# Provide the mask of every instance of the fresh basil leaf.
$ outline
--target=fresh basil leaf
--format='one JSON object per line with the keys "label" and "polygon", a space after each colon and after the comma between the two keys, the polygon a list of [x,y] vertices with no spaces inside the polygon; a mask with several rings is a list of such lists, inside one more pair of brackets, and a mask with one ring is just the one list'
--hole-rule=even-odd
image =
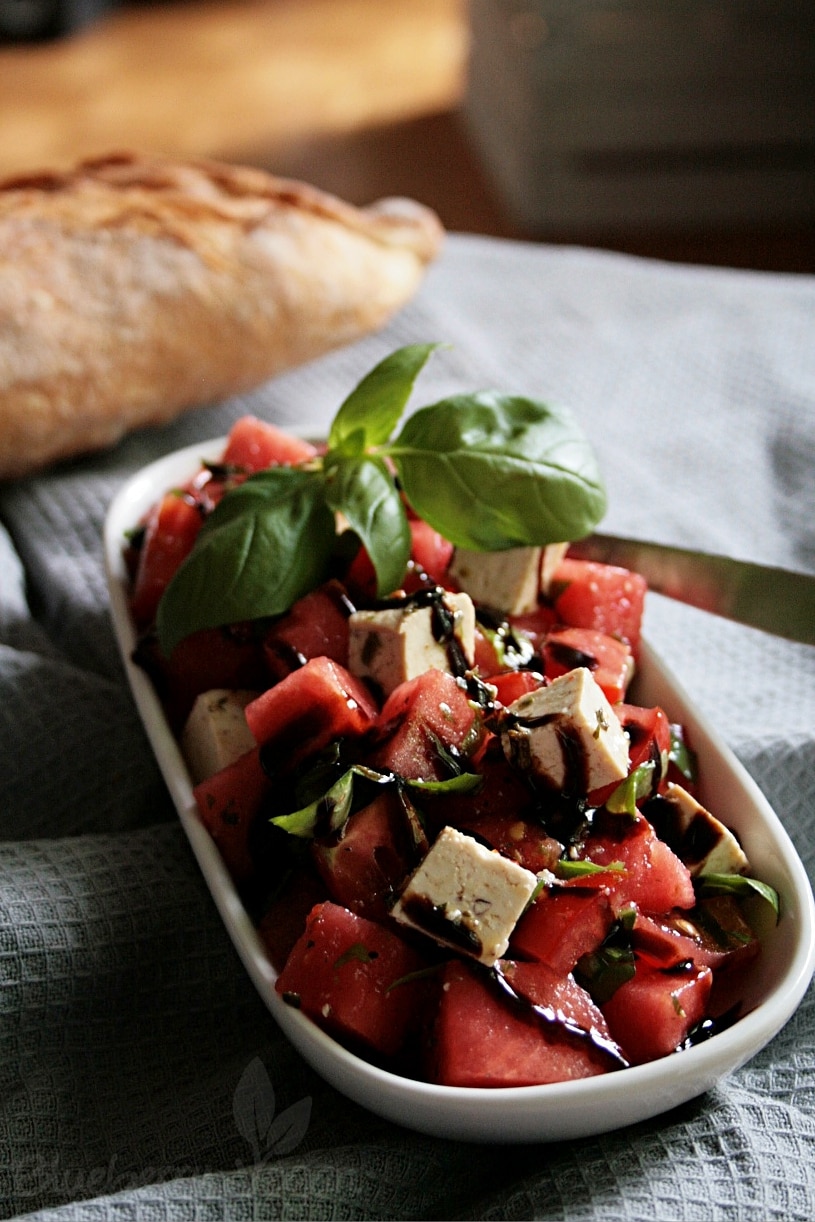
{"label": "fresh basil leaf", "polygon": [[342,458],[333,462],[327,458],[325,474],[325,488],[328,502],[334,510],[342,513],[367,550],[376,572],[378,595],[384,596],[398,589],[404,578],[411,551],[411,534],[404,505],[385,462],[380,458],[367,457],[358,459]]}
{"label": "fresh basil leaf", "polygon": [[403,412],[417,376],[438,344],[430,343],[406,346],[389,355],[367,374],[342,404],[333,421],[328,438],[329,456],[335,449],[350,455],[358,455],[367,447],[381,445],[388,441]]}
{"label": "fresh basil leaf", "polygon": [[168,657],[180,640],[200,629],[280,614],[324,579],[335,535],[334,516],[326,504],[321,473],[280,466],[253,477],[224,497],[205,523],[194,547],[173,578],[158,605],[157,628],[161,648]]}
{"label": "fresh basil leaf", "polygon": [[605,494],[593,452],[572,414],[565,408],[553,408],[533,400],[490,392],[467,396],[455,396],[420,410],[408,418],[401,432],[386,452],[391,456],[413,509],[454,545],[484,551],[578,539],[591,532],[606,510]]}
{"label": "fresh basil leaf", "polygon": [[767,902],[772,908],[777,919],[780,914],[780,899],[777,891],[768,884],[758,879],[736,874],[719,874],[711,873],[697,876],[694,880],[694,888],[698,897],[716,895],[731,894],[741,898],[757,895]]}

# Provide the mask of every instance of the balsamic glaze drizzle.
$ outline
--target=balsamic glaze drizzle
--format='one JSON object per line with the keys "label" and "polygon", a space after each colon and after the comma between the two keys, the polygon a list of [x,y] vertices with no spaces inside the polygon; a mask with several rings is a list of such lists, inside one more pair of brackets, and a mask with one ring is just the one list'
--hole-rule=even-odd
{"label": "balsamic glaze drizzle", "polygon": [[611,1060],[615,1069],[621,1069],[631,1067],[614,1042],[607,1040],[595,1027],[588,1030],[553,1008],[535,1003],[517,992],[507,979],[499,963],[496,963],[488,974],[493,984],[512,1005],[535,1017],[541,1023],[551,1028],[560,1028],[581,1039],[587,1040],[600,1052]]}

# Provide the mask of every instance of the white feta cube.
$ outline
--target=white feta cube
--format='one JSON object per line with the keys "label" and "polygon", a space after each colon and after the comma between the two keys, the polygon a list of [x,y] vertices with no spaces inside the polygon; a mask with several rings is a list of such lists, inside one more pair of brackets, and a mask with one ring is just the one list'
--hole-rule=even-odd
{"label": "white feta cube", "polygon": [[247,724],[244,711],[248,703],[259,695],[253,691],[234,691],[226,689],[212,689],[198,696],[189,715],[182,733],[181,746],[193,783],[198,784],[230,764],[255,746],[255,741]]}
{"label": "white feta cube", "polygon": [[475,610],[469,595],[446,592],[441,600],[442,607],[453,619],[453,643],[437,638],[433,606],[406,600],[404,607],[390,607],[380,611],[363,610],[355,612],[349,617],[349,638],[348,669],[357,677],[370,680],[387,696],[399,685],[432,669],[453,672],[451,664],[451,648],[458,648],[469,666],[473,666],[475,645]]}
{"label": "white feta cube", "polygon": [[470,956],[489,966],[506,952],[511,934],[538,884],[536,875],[453,828],[445,827],[409,880],[392,911],[394,918],[402,924],[421,931],[440,943]]}
{"label": "white feta cube", "polygon": [[676,851],[694,877],[711,873],[734,874],[744,873],[749,867],[749,862],[735,835],[678,783],[669,782],[661,799],[670,809],[670,825],[663,825],[664,820],[660,819],[658,831]]}
{"label": "white feta cube", "polygon": [[526,546],[494,552],[477,552],[459,548],[455,550],[449,569],[458,586],[472,597],[473,601],[510,614],[526,614],[537,608],[541,570],[542,548]]}
{"label": "white feta cube", "polygon": [[629,768],[629,739],[606,696],[587,668],[578,667],[557,678],[547,685],[522,696],[507,708],[501,736],[504,753],[511,763],[531,773],[550,787],[580,795],[626,778]]}

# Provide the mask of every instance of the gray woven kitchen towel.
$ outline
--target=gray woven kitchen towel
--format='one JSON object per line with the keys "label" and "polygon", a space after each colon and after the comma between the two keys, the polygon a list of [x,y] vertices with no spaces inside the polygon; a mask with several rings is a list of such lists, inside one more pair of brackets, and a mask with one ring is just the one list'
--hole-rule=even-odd
{"label": "gray woven kitchen towel", "polygon": [[[707,1095],[648,1123],[586,1140],[537,1146],[475,1146],[423,1137],[370,1115],[329,1088],[294,1054],[257,997],[225,933],[177,823],[125,685],[110,626],[99,539],[106,506],[127,475],[163,452],[222,433],[245,410],[310,433],[321,431],[350,387],[385,353],[405,342],[448,341],[421,376],[413,407],[455,391],[492,386],[571,404],[594,441],[611,497],[606,528],[815,571],[815,279],[672,266],[591,251],[452,236],[419,296],[383,333],[276,380],[250,396],[198,411],[166,429],[134,434],[112,451],[0,489],[0,1215],[58,1219],[431,1218],[650,1219],[810,1219],[815,1216],[815,1011],[811,992],[789,1025],[758,1057]],[[812,874],[815,853],[815,652],[650,597],[648,636],[768,795]]]}

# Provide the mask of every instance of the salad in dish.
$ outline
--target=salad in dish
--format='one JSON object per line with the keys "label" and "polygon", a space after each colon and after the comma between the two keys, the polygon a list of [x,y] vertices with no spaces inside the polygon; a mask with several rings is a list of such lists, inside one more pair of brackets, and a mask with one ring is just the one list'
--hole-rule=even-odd
{"label": "salad in dish", "polygon": [[678,1053],[738,1018],[741,982],[761,950],[749,916],[756,900],[778,908],[774,890],[754,877],[736,835],[698,801],[692,746],[662,708],[633,703],[645,582],[629,571],[571,558],[567,545],[591,531],[604,512],[604,493],[591,452],[570,414],[524,399],[493,394],[455,397],[415,413],[392,438],[430,344],[395,352],[360,383],[342,406],[322,447],[247,417],[233,427],[220,459],[159,499],[127,539],[131,613],[140,634],[135,656],[151,677],[188,763],[199,816],[222,855],[276,970],[278,993],[346,1047],[397,1073],[449,1086],[519,1087],[597,1076]]}

